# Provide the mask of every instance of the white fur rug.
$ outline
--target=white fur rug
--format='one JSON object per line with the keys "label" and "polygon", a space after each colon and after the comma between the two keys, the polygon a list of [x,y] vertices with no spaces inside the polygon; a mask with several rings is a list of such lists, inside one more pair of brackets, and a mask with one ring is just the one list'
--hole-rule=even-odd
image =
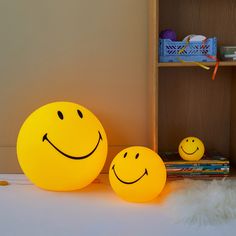
{"label": "white fur rug", "polygon": [[167,184],[164,190],[162,195],[163,205],[167,214],[174,219],[175,222],[202,225],[210,225],[224,223],[235,218],[236,218],[236,180],[232,179],[214,180],[199,180],[183,179],[185,180],[172,181]]}

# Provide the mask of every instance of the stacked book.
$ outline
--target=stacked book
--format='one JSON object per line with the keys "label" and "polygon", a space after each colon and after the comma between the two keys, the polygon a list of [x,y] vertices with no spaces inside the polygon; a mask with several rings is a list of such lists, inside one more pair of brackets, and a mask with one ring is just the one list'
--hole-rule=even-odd
{"label": "stacked book", "polygon": [[167,176],[170,178],[180,178],[184,177],[195,178],[200,178],[221,177],[225,177],[229,175],[230,165],[228,158],[225,157],[217,153],[211,152],[213,153],[205,153],[205,154],[201,160],[197,161],[186,161],[181,158],[178,153],[179,152],[161,152],[159,154],[163,160],[165,164],[167,171]]}

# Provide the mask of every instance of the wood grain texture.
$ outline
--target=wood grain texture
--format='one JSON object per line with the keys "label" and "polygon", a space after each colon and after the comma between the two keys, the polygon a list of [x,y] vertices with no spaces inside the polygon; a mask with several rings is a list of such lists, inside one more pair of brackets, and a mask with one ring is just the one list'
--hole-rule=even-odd
{"label": "wood grain texture", "polygon": [[228,155],[229,154],[230,122],[230,106],[231,84],[232,71],[231,68],[220,68],[215,81],[211,80],[211,72],[204,70],[201,68],[160,68],[159,89],[159,150],[177,150],[179,142],[186,136],[196,136],[203,140],[208,150],[216,150]]}
{"label": "wood grain texture", "polygon": [[156,133],[158,133],[157,124],[158,117],[157,112],[156,102],[158,98],[157,91],[158,89],[156,85],[156,72],[157,56],[158,44],[156,44],[157,38],[157,27],[158,23],[157,12],[157,6],[159,1],[151,0],[149,0],[149,28],[148,26],[149,32],[149,45],[148,66],[148,119],[149,123],[148,127],[149,127],[148,133],[149,141],[148,140],[149,145],[153,150],[157,150],[158,142],[157,138]]}
{"label": "wood grain texture", "polygon": [[162,30],[167,28],[171,28],[176,31],[178,37],[181,41],[186,35],[193,34],[202,34],[208,37],[216,36],[218,41],[219,45],[236,45],[236,29],[235,25],[236,19],[236,1],[234,0],[178,0],[160,0],[160,29]]}
{"label": "wood grain texture", "polygon": [[231,123],[230,128],[231,126],[230,133],[230,157],[233,164],[236,165],[236,68],[234,68],[233,71],[232,78],[231,95]]}
{"label": "wood grain texture", "polygon": [[[159,119],[158,126],[159,131],[158,136],[159,150],[177,150],[179,142],[186,136],[193,135],[197,136],[203,140],[207,149],[214,149],[227,155],[232,154],[234,157],[236,153],[236,126],[233,125],[236,118],[236,112],[234,108],[236,100],[235,92],[236,88],[234,62],[222,62],[215,81],[211,81],[211,74],[213,69],[207,71],[193,65],[179,63],[175,65],[157,63],[157,84],[159,80],[158,97],[158,115]],[[159,19],[159,26],[160,30],[171,28],[176,31],[178,40],[182,40],[186,35],[193,34],[202,34],[208,37],[217,37],[218,42],[218,46],[225,45],[236,45],[236,30],[235,26],[236,18],[236,1],[232,0],[196,0],[160,0]]]}
{"label": "wood grain texture", "polygon": [[[176,63],[170,62],[166,62],[168,63],[159,63],[158,62],[157,67],[199,67],[199,65],[189,62],[182,63],[180,62],[174,62]],[[219,66],[222,67],[232,66],[236,66],[236,61],[220,61]],[[212,67],[216,65],[216,63],[214,62],[202,62],[200,63],[209,67]]]}

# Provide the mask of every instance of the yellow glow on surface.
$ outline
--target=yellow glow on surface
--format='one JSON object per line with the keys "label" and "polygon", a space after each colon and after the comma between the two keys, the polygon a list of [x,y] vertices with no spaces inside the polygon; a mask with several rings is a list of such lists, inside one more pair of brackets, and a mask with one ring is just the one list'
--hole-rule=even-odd
{"label": "yellow glow on surface", "polygon": [[110,183],[112,187],[116,194],[125,200],[132,202],[142,202],[149,201],[157,197],[164,187],[166,182],[166,169],[164,164],[161,158],[153,151],[145,147],[138,146],[134,146],[125,149],[118,153],[111,163],[109,171],[109,177]]}
{"label": "yellow glow on surface", "polygon": [[26,176],[36,185],[41,188],[49,190],[62,191],[69,191],[83,188],[92,182],[100,173],[104,165],[107,154],[107,139],[104,129],[99,121],[92,112],[80,105],[69,102],[54,102],[41,107],[32,113],[25,121],[20,130],[17,141],[17,150],[18,160],[21,167]]}
{"label": "yellow glow on surface", "polygon": [[189,161],[196,161],[200,160],[203,156],[205,151],[205,148],[203,142],[199,139],[195,137],[186,137],[180,142],[178,150],[180,155],[182,159]]}

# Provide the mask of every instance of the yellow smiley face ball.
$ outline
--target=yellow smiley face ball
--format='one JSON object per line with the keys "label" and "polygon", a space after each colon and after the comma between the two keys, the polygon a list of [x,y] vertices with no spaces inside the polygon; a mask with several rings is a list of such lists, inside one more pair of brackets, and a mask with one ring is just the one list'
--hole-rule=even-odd
{"label": "yellow smiley face ball", "polygon": [[196,161],[200,160],[203,156],[205,151],[205,148],[203,143],[199,138],[193,137],[185,137],[180,143],[178,148],[179,154],[181,157],[183,159],[187,161]]}
{"label": "yellow smiley face ball", "polygon": [[92,182],[98,176],[104,165],[107,154],[107,138],[103,127],[95,115],[83,106],[69,102],[54,102],[41,107],[32,113],[24,122],[20,130],[17,141],[17,154],[19,163],[24,173],[33,183],[39,187],[47,190],[62,191],[69,191],[83,188]]}
{"label": "yellow smiley face ball", "polygon": [[111,163],[109,171],[109,177],[110,183],[112,187],[116,194],[125,200],[132,202],[144,202],[149,201],[157,197],[164,187],[166,182],[166,169],[164,163],[160,157],[153,151],[145,147],[139,146],[134,146],[125,149],[118,153]]}

